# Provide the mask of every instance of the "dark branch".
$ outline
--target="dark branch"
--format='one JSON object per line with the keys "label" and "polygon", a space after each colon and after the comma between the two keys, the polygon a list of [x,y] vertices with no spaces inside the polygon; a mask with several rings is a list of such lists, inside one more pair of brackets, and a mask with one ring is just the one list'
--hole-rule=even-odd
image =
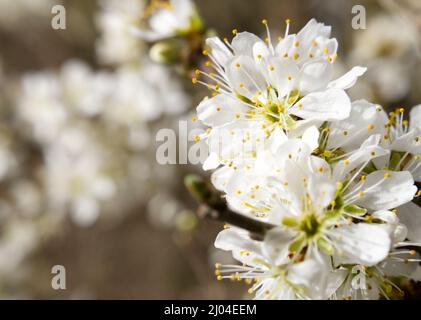
{"label": "dark branch", "polygon": [[200,204],[197,214],[201,218],[205,218],[225,222],[234,226],[236,226],[249,231],[253,237],[257,240],[263,239],[267,231],[276,226],[271,224],[256,220],[235,212],[229,209],[226,202],[222,198],[220,193],[208,183],[201,178],[195,175],[188,175],[185,179],[185,184],[187,188],[194,197]]}

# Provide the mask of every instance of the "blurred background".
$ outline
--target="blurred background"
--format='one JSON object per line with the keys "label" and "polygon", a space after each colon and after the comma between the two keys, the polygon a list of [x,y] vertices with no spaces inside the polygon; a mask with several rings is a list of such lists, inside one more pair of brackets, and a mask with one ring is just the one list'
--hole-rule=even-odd
{"label": "blurred background", "polygon": [[[155,156],[156,149],[155,134],[161,128],[178,128],[179,120],[187,120],[191,129],[198,125],[191,120],[196,104],[206,94],[199,88],[193,87],[186,73],[174,67],[155,64],[149,58],[149,45],[130,33],[128,26],[140,24],[146,0],[0,0],[0,298],[205,299],[247,298],[244,285],[215,281],[214,266],[216,262],[230,262],[230,256],[214,249],[213,242],[223,224],[197,220],[194,211],[197,205],[183,187],[183,177],[189,173],[204,174],[200,165],[158,165]],[[273,33],[284,32],[284,19],[291,18],[294,33],[313,17],[333,27],[333,34],[339,41],[338,76],[354,65],[368,66],[369,70],[349,93],[353,99],[367,99],[391,109],[402,106],[408,109],[421,102],[421,2],[417,0],[299,0],[197,0],[196,5],[207,27],[222,37],[230,37],[232,28],[263,34],[262,18],[267,19]],[[51,8],[58,4],[64,5],[66,12],[66,30],[53,30]],[[66,290],[54,290],[51,285],[53,265],[63,265],[66,270]],[[352,7],[357,4],[366,7],[366,30],[352,29]]]}

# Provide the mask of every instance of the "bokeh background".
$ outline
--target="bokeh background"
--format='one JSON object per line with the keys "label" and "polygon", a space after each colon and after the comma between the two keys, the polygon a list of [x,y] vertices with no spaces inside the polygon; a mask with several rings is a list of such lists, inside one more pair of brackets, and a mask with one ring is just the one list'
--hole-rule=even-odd
{"label": "bokeh background", "polygon": [[[186,120],[192,128],[198,125],[190,120],[196,104],[205,93],[193,85],[185,74],[174,67],[153,64],[148,56],[149,46],[127,30],[127,26],[138,24],[145,6],[144,0],[0,0],[0,298],[201,299],[247,298],[243,284],[215,281],[214,263],[231,261],[229,256],[213,248],[213,240],[223,226],[218,222],[197,220],[194,212],[196,205],[183,186],[183,177],[189,173],[203,174],[199,165],[159,165],[155,158],[155,134],[161,128],[177,128],[180,120]],[[290,18],[295,33],[312,17],[331,26],[339,42],[338,75],[354,65],[368,65],[369,71],[350,92],[353,99],[365,98],[391,109],[402,106],[408,109],[421,102],[421,2],[417,0],[299,0],[197,0],[196,4],[208,28],[222,36],[230,36],[233,28],[263,34],[262,18],[267,19],[273,33],[284,33],[284,19]],[[54,30],[51,26],[51,7],[61,3],[66,9],[66,30]],[[351,27],[352,7],[357,4],[366,7],[367,29],[355,30]],[[54,290],[51,286],[51,267],[62,264],[66,270],[66,290]]]}

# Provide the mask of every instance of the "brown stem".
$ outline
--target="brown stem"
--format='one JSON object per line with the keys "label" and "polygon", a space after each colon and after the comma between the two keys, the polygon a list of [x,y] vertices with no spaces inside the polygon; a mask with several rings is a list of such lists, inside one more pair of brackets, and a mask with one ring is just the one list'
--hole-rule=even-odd
{"label": "brown stem", "polygon": [[235,212],[229,209],[226,202],[222,198],[221,194],[208,183],[207,183],[200,177],[194,175],[190,175],[185,177],[185,184],[190,192],[200,204],[197,213],[200,218],[205,218],[225,222],[232,225],[249,231],[254,239],[259,240],[263,239],[267,231],[276,226],[271,224],[256,220]]}

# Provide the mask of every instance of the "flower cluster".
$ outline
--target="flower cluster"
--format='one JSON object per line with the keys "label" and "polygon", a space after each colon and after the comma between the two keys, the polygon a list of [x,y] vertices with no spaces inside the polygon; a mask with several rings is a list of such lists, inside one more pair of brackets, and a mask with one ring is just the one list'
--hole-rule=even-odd
{"label": "flower cluster", "polygon": [[414,248],[421,246],[421,209],[412,201],[419,195],[415,182],[421,180],[421,105],[413,108],[407,121],[402,107],[388,114],[381,107],[364,100],[351,101],[346,92],[367,69],[356,66],[338,79],[332,79],[338,47],[337,40],[331,36],[331,28],[313,19],[296,34],[289,33],[290,21],[286,19],[286,31],[275,42],[264,19],[268,37],[263,40],[250,33],[233,30],[234,37],[232,41],[209,38],[204,53],[208,58],[206,71],[197,70],[193,83],[200,83],[211,89],[212,97],[204,99],[197,108],[198,118],[210,128],[199,138],[207,141],[210,150],[204,169],[217,169],[212,176],[213,185],[223,192],[231,210],[269,224],[271,228],[260,241],[251,237],[249,232],[233,225],[222,231],[216,239],[215,247],[230,251],[242,265],[216,265],[217,279],[243,280],[251,285],[249,292],[259,299],[371,299],[400,297],[403,293],[399,285],[400,278],[414,278],[420,260]]}

